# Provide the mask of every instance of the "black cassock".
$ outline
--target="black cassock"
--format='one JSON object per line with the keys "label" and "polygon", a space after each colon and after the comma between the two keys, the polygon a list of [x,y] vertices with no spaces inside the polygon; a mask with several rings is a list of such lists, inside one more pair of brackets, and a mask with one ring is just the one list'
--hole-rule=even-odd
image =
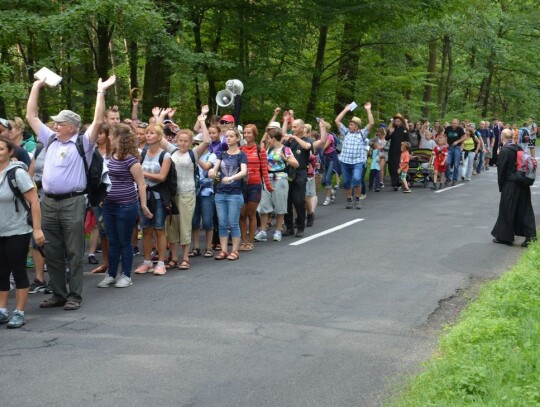
{"label": "black cassock", "polygon": [[497,160],[499,190],[501,194],[498,217],[495,225],[491,233],[493,237],[503,242],[513,242],[515,236],[523,236],[526,238],[536,238],[536,226],[534,214],[531,201],[531,193],[530,188],[517,185],[514,181],[514,175],[516,171],[517,151],[517,145],[508,143],[501,150]]}

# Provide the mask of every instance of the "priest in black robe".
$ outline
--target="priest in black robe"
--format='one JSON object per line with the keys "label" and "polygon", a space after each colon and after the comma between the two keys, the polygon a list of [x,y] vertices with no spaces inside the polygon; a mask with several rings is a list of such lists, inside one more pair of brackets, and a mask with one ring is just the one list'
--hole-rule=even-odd
{"label": "priest in black robe", "polygon": [[498,217],[495,225],[491,233],[494,238],[493,242],[512,246],[515,236],[523,236],[525,239],[521,246],[526,247],[531,241],[536,239],[536,224],[531,199],[531,192],[529,187],[520,186],[514,182],[514,178],[517,168],[517,149],[512,140],[513,135],[511,130],[505,129],[501,133],[503,146],[500,151],[497,162],[498,174],[498,183],[501,194]]}

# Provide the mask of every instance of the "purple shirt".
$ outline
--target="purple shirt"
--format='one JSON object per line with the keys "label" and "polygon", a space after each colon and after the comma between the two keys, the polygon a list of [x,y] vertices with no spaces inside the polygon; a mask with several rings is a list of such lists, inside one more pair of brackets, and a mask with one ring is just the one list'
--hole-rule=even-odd
{"label": "purple shirt", "polygon": [[119,204],[130,204],[138,201],[138,195],[133,177],[130,170],[133,165],[139,162],[136,158],[129,154],[124,160],[119,160],[115,159],[114,155],[111,155],[108,165],[109,175],[111,182],[111,188],[106,197],[104,202]]}
{"label": "purple shirt", "polygon": [[[87,183],[84,165],[82,158],[77,150],[76,143],[78,135],[76,134],[70,138],[67,142],[61,142],[56,137],[49,147],[49,138],[56,133],[42,123],[38,136],[38,140],[48,149],[45,158],[42,180],[44,192],[57,195],[75,192],[81,192],[85,190]],[[94,144],[89,142],[89,134],[87,130],[82,137],[83,147],[89,167],[90,167],[93,148]]]}

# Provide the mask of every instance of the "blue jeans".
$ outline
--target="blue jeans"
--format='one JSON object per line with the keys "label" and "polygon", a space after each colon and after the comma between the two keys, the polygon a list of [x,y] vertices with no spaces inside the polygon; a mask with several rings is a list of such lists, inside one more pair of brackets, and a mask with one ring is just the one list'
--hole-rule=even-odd
{"label": "blue jeans", "polygon": [[322,186],[331,186],[332,184],[332,178],[334,174],[334,168],[335,160],[333,156],[327,157],[325,155],[324,159],[325,167],[325,171],[322,178],[321,183]]}
{"label": "blue jeans", "polygon": [[365,193],[365,182],[364,180],[366,167],[366,163],[364,162],[352,164],[348,164],[341,162],[341,166],[343,179],[343,185],[344,189],[351,189],[351,187],[361,187],[361,193]]}
{"label": "blue jeans", "polygon": [[165,229],[165,223],[167,215],[165,207],[162,200],[156,197],[155,202],[155,207],[153,211],[153,216],[151,220],[145,217],[141,209],[139,208],[140,227],[144,229],[151,228],[161,230]]}
{"label": "blue jeans", "polygon": [[201,218],[202,220],[202,229],[206,231],[213,230],[214,198],[214,194],[207,196],[196,196],[196,202],[195,209],[192,221],[192,229],[197,230],[201,229]]}
{"label": "blue jeans", "polygon": [[[450,146],[448,150],[448,158],[446,172],[446,177],[447,181],[456,181],[458,180],[460,160],[461,158],[461,151],[459,146]],[[453,175],[451,172],[451,168],[453,165]]]}
{"label": "blue jeans", "polygon": [[230,227],[231,237],[241,237],[239,222],[241,209],[244,203],[243,194],[215,194],[215,201],[218,218],[219,228],[219,237],[224,237],[228,236]]}
{"label": "blue jeans", "polygon": [[484,167],[484,151],[482,150],[480,150],[478,154],[476,170],[477,173],[480,174]]}
{"label": "blue jeans", "polygon": [[139,208],[138,202],[130,204],[118,204],[106,202],[103,206],[103,216],[106,228],[107,235],[109,242],[109,259],[108,274],[114,278],[117,276],[118,268],[120,261],[120,256],[122,259],[122,273],[126,276],[130,278],[133,260],[133,256],[132,233],[135,226]]}

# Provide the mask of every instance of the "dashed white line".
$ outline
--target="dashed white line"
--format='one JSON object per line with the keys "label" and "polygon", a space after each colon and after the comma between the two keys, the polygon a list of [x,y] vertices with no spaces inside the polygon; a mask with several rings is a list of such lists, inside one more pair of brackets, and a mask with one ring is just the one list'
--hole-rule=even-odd
{"label": "dashed white line", "polygon": [[289,244],[293,246],[297,246],[315,239],[317,238],[334,232],[345,228],[359,222],[363,221],[365,219],[358,218],[338,226],[334,227],[322,232],[320,232],[314,235],[302,239]]}

